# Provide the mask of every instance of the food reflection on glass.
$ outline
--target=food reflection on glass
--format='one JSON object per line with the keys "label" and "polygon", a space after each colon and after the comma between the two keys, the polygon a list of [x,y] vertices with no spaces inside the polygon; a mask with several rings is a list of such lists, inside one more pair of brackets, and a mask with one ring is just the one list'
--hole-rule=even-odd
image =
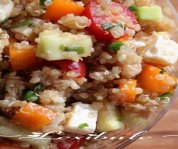
{"label": "food reflection on glass", "polygon": [[175,25],[173,21],[165,15],[161,6],[156,4],[154,0],[143,0],[141,1],[133,0],[38,0],[1,0],[0,5],[0,113],[0,149],[12,147],[19,149],[28,149],[32,148],[45,149],[57,149],[100,148],[104,143],[97,142],[97,138],[106,133],[105,139],[115,140],[119,134],[111,135],[117,132],[123,135],[137,129],[144,128],[150,122],[166,107],[174,93],[178,80],[175,74],[175,64],[178,59],[178,45],[173,39],[173,34],[175,30]]}

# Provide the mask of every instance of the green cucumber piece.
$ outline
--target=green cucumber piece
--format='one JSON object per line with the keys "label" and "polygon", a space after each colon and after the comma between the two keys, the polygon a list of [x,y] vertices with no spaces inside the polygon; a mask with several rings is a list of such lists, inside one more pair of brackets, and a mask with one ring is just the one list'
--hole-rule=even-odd
{"label": "green cucumber piece", "polygon": [[46,30],[39,34],[39,42],[36,51],[36,56],[47,60],[49,61],[58,60],[67,59],[75,61],[79,61],[80,58],[90,56],[93,51],[92,45],[92,41],[90,36],[81,34],[73,35],[75,34],[61,32],[52,30]]}
{"label": "green cucumber piece", "polygon": [[163,18],[162,10],[161,7],[157,6],[144,6],[140,7],[137,7],[136,13],[138,17],[139,20],[144,20],[157,21],[161,21]]}
{"label": "green cucumber piece", "polygon": [[112,131],[120,129],[124,127],[124,123],[121,120],[120,112],[114,107],[110,105],[106,105],[101,109],[100,109],[98,113],[97,128],[100,131]]}

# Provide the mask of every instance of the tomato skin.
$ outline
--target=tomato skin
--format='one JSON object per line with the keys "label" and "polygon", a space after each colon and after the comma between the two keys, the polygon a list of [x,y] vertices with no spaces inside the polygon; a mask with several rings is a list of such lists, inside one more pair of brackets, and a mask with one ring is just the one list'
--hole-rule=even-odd
{"label": "tomato skin", "polygon": [[55,144],[56,144],[57,148],[60,149],[78,149],[81,145],[85,143],[86,139],[85,137],[79,137],[76,139],[75,137],[67,138],[63,137],[63,138],[59,140],[55,140],[51,142]]}
{"label": "tomato skin", "polygon": [[62,141],[57,143],[57,145],[58,149],[77,149],[81,146],[80,145],[86,140],[82,138],[83,139],[76,140],[78,139],[69,139],[64,142],[62,142]]}
{"label": "tomato skin", "polygon": [[125,17],[129,18],[133,25],[138,24],[137,20],[135,16],[128,8],[117,2],[110,2],[112,3],[111,6],[107,6],[112,10],[113,7],[118,6],[116,7],[121,8],[122,12],[119,14],[113,13],[109,16],[97,16],[95,13],[94,9],[99,5],[101,5],[96,1],[98,0],[91,0],[86,7],[83,14],[85,16],[91,20],[91,25],[88,27],[87,28],[88,31],[95,36],[97,40],[102,41],[109,41],[113,39],[114,38],[111,34],[109,30],[105,30],[102,28],[102,24],[101,24],[100,20],[104,20],[108,23],[109,23],[113,24],[116,17],[119,16]]}
{"label": "tomato skin", "polygon": [[[88,27],[87,28],[88,31],[95,36],[97,40],[101,41],[105,40],[103,41],[111,40],[113,38],[110,32],[106,30],[103,30],[101,26],[100,25],[100,24],[95,23],[95,19],[92,13],[93,10],[92,7],[95,7],[96,3],[96,1],[90,1],[86,7],[83,14],[85,16],[91,20],[91,25]],[[110,19],[109,16],[108,19]]]}
{"label": "tomato skin", "polygon": [[53,64],[60,69],[65,73],[69,71],[73,71],[77,73],[77,76],[75,77],[86,77],[86,65],[84,61],[74,62],[76,61],[68,60],[59,60],[57,61],[53,61]]}

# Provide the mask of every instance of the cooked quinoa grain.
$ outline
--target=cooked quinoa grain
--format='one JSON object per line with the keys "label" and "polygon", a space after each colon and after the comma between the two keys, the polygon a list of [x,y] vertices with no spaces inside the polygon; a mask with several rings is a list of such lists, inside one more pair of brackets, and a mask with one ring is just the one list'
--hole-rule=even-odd
{"label": "cooked quinoa grain", "polygon": [[[116,136],[118,136],[117,144],[134,129],[142,131],[167,105],[170,101],[178,82],[176,75],[177,71],[176,67],[178,58],[178,45],[173,39],[173,32],[175,32],[175,19],[170,18],[172,12],[158,5],[155,0],[80,0],[76,1],[54,0],[2,0],[0,3],[0,122],[2,130],[0,133],[0,143],[3,149],[9,144],[18,148],[45,149],[61,149],[75,146],[76,149],[107,148],[106,146],[112,144]],[[99,134],[105,139],[92,139]],[[14,136],[19,136],[21,140]],[[106,136],[110,138],[106,140]]]}

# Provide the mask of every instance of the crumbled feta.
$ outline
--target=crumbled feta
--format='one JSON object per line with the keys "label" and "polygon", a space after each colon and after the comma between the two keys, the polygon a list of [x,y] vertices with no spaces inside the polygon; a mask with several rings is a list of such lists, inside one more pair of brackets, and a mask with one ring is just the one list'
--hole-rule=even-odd
{"label": "crumbled feta", "polygon": [[97,110],[92,108],[92,106],[88,104],[84,104],[80,102],[76,103],[74,103],[73,106],[71,117],[68,119],[64,127],[64,129],[67,133],[68,132],[79,134],[83,134],[81,135],[92,133],[94,132],[96,128],[96,124],[98,112]]}
{"label": "crumbled feta", "polygon": [[174,64],[178,59],[178,45],[175,41],[171,40],[168,34],[164,32],[160,32],[158,33],[154,32],[152,36],[155,38],[153,45],[146,46],[142,52],[141,54],[144,60],[144,61],[157,64],[164,66],[166,66]]}
{"label": "crumbled feta", "polygon": [[8,18],[14,7],[14,5],[12,1],[13,0],[1,0],[0,3],[0,22],[6,19],[7,18]]}

